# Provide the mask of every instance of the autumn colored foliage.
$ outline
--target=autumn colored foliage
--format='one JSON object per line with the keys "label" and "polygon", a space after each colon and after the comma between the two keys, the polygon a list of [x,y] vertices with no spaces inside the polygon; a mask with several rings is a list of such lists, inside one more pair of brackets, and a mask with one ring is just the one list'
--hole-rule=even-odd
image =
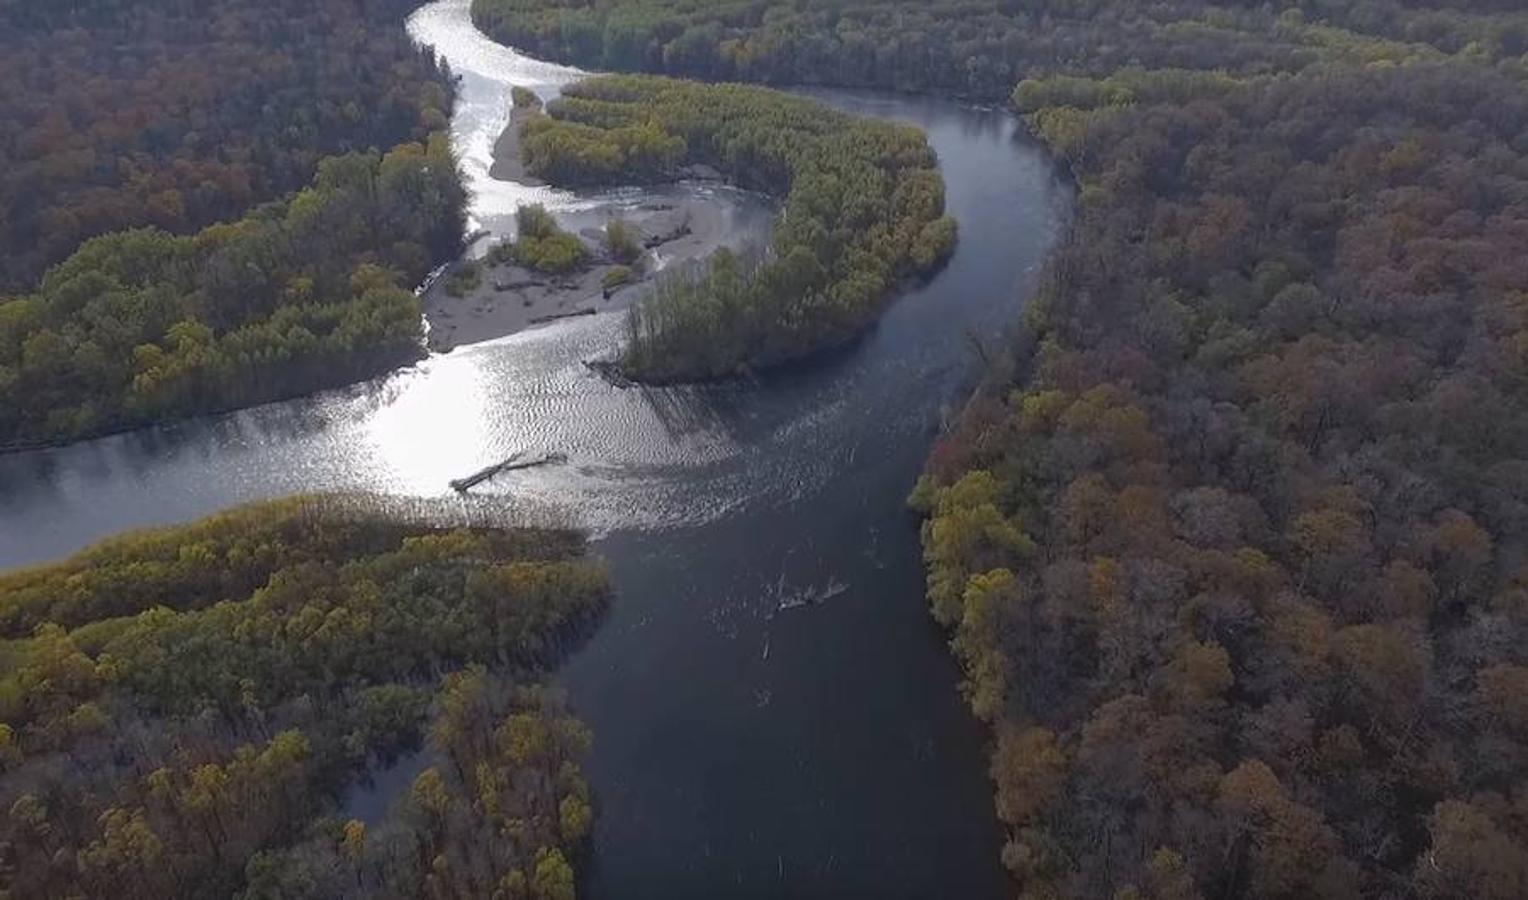
{"label": "autumn colored foliage", "polygon": [[1528,23],[1517,0],[1316,0],[1208,3],[1203,0],[834,0],[578,0],[472,0],[473,20],[490,36],[533,53],[595,69],[659,73],[710,80],[881,88],[1001,101],[1021,79],[1043,74],[1069,74],[1103,78],[1134,67],[1265,74],[1294,72],[1331,59],[1367,64],[1420,54],[1434,59],[1457,54],[1518,65],[1528,45]]}
{"label": "autumn colored foliage", "polygon": [[0,3],[0,186],[0,295],[32,289],[47,267],[62,260],[88,237],[145,225],[181,234],[242,215],[250,207],[303,187],[323,156],[388,148],[446,127],[452,90],[447,73],[438,71],[429,53],[413,46],[402,25],[412,0],[213,0],[194,4],[169,0],[79,0],[67,3]]}
{"label": "autumn colored foliage", "polygon": [[1078,183],[1076,223],[1047,268],[1012,354],[937,448],[913,502],[923,513],[930,607],[951,632],[973,710],[992,726],[996,807],[1008,837],[1002,857],[1024,897],[1521,897],[1528,893],[1528,709],[1528,560],[1524,560],[1528,438],[1528,254],[1528,14],[1510,0],[1309,0],[1287,3],[1095,0],[737,3],[690,0],[475,0],[478,23],[519,46],[592,65],[716,78],[894,87],[1011,100]]}
{"label": "autumn colored foliage", "polygon": [[422,354],[421,318],[412,291],[433,266],[459,252],[466,199],[445,132],[454,84],[430,52],[414,47],[402,24],[413,3],[385,0],[252,3],[88,0],[72,4],[0,4],[0,124],[0,413],[0,449],[65,441],[175,418],[280,399],[377,375]]}
{"label": "autumn colored foliage", "polygon": [[[436,528],[350,500],[290,499],[237,509],[190,525],[117,537],[61,562],[0,575],[0,811],[0,890],[11,896],[364,897],[479,896],[572,897],[573,863],[593,816],[577,762],[590,737],[544,682],[546,671],[605,605],[605,574],[583,557],[580,537],[560,532]],[[369,823],[348,818],[336,800],[365,773],[414,759],[415,783],[389,815]]]}
{"label": "autumn colored foliage", "polygon": [[466,198],[446,135],[436,133],[427,144],[403,144],[385,154],[361,153],[325,158],[310,186],[283,201],[266,204],[238,221],[212,225],[193,235],[174,236],[157,229],[138,229],[94,238],[49,272],[36,293],[0,304],[0,446],[67,440],[187,415],[225,410],[341,385],[385,372],[423,354],[420,309],[412,290],[435,262],[458,251]]}
{"label": "autumn colored foliage", "polygon": [[707,379],[780,364],[846,342],[875,320],[899,280],[931,273],[946,260],[956,241],[955,221],[944,215],[944,185],[925,137],[912,127],[857,118],[809,100],[758,87],[702,84],[655,77],[606,76],[574,84],[540,116],[527,121],[522,149],[528,169],[556,183],[601,184],[674,177],[682,164],[710,165],[740,185],[782,198],[767,249],[740,257],[725,251],[698,268],[661,278],[657,289],[631,312],[622,369],[637,381],[666,382]]}
{"label": "autumn colored foliage", "polygon": [[1181,73],[1023,82],[1015,101],[1080,183],[1078,218],[1031,304],[1016,379],[989,384],[914,497],[930,516],[923,533],[931,604],[966,667],[968,698],[997,735],[991,770],[1009,839],[1003,857],[1027,896],[1331,896],[1520,897],[1528,890],[1528,831],[1516,811],[1528,787],[1516,695],[1528,682],[1523,459],[1528,459],[1524,237],[1528,232],[1528,91],[1519,72],[1465,58],[1436,61],[1422,51],[1401,66],[1324,66],[1294,78],[1264,79]]}

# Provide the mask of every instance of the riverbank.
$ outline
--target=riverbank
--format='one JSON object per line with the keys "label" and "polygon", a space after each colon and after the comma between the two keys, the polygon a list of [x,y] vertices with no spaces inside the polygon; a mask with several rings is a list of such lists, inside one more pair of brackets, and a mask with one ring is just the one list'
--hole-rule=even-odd
{"label": "riverbank", "polygon": [[[429,327],[428,347],[437,353],[507,335],[566,318],[624,310],[643,295],[646,286],[662,271],[707,257],[721,247],[735,248],[767,238],[767,229],[752,222],[740,222],[731,208],[706,186],[722,182],[718,173],[706,167],[690,167],[676,186],[681,192],[671,197],[653,198],[618,207],[613,201],[594,221],[580,221],[577,236],[590,252],[591,264],[580,271],[556,276],[508,263],[495,265],[484,259],[464,259],[451,264],[420,296]],[[542,184],[526,174],[520,158],[520,131],[525,121],[540,112],[532,107],[516,107],[495,143],[489,174],[495,179],[525,185]],[[638,263],[629,267],[632,280],[609,291],[604,281],[618,265],[606,252],[602,237],[603,225],[618,218],[634,228],[645,251]],[[446,290],[453,275],[472,265],[482,268],[478,283],[454,296]]]}
{"label": "riverbank", "polygon": [[494,143],[492,153],[493,158],[489,171],[490,177],[502,181],[514,182],[530,187],[543,186],[545,182],[528,174],[520,156],[520,135],[524,123],[534,116],[542,114],[540,107],[516,106],[511,111],[508,123]]}
{"label": "riverbank", "polygon": [[[551,275],[513,264],[492,265],[485,259],[453,262],[423,293],[420,302],[429,325],[428,347],[437,352],[501,337],[564,318],[623,310],[640,297],[659,272],[704,258],[723,246],[733,247],[766,237],[762,230],[737,229],[727,209],[703,197],[643,202],[608,215],[608,219],[620,218],[637,231],[645,250],[639,265],[630,267],[633,281],[607,292],[603,281],[619,265],[605,253],[599,228],[586,228],[577,235],[590,252],[592,263],[583,270],[565,275]],[[452,275],[471,265],[480,266],[480,283],[455,297],[446,290]]]}

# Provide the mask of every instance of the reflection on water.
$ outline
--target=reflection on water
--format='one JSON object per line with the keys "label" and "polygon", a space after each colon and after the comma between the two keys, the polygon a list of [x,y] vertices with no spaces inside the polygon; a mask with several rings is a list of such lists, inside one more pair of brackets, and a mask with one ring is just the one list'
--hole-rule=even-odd
{"label": "reflection on water", "polygon": [[[561,451],[568,463],[505,474],[454,505],[465,521],[505,517],[591,527],[618,589],[611,617],[559,676],[597,738],[588,769],[601,807],[588,885],[595,896],[781,895],[988,896],[1004,890],[979,732],[957,698],[955,670],[924,610],[915,529],[901,506],[941,417],[974,367],[970,335],[993,339],[1008,324],[1066,214],[1069,195],[1009,115],[916,98],[815,92],[843,109],[911,122],[925,129],[939,154],[961,240],[946,271],[897,300],[877,327],[844,353],[749,384],[620,391],[589,373],[582,361],[610,353],[619,341],[619,316],[578,318],[434,357],[386,378],[320,396],[53,449],[0,456],[0,566],[55,557],[123,528],[189,519],[235,502],[301,491],[354,488],[403,497],[450,497],[447,482],[520,449]],[[545,201],[567,221],[648,196],[631,190],[591,197],[493,182],[486,177],[489,149],[505,119],[510,83],[551,93],[578,73],[527,59],[476,34],[467,19],[467,0],[444,0],[421,9],[409,21],[413,35],[436,46],[464,81],[452,129],[474,192],[473,215],[488,228],[503,228],[516,202]],[[748,199],[717,195],[745,211]]]}
{"label": "reflection on water", "polygon": [[491,179],[492,147],[508,121],[511,106],[509,89],[512,84],[532,89],[546,101],[555,98],[563,86],[585,75],[580,70],[509,53],[476,30],[467,13],[471,0],[451,0],[422,7],[408,19],[409,34],[421,45],[432,47],[459,78],[457,106],[452,118],[452,138],[468,187],[474,197],[469,231],[484,227],[499,232],[512,228],[507,221],[519,204],[544,203],[549,209],[568,210],[582,206],[570,192],[544,187],[531,187]]}

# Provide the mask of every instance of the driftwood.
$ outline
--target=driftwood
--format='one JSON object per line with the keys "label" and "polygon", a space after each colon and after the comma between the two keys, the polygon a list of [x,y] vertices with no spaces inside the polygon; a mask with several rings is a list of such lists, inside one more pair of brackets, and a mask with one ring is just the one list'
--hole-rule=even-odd
{"label": "driftwood", "polygon": [[623,373],[618,363],[605,360],[585,360],[584,365],[592,372],[615,387],[624,389],[636,386],[637,383]]}
{"label": "driftwood", "polygon": [[450,480],[449,484],[455,491],[462,493],[504,472],[534,467],[550,463],[565,461],[565,455],[558,453],[547,453],[528,459],[521,459],[525,454],[521,451],[517,451],[501,462],[486,467],[461,479]]}
{"label": "driftwood", "polygon": [[530,324],[539,324],[556,320],[584,316],[595,315],[597,310],[593,308],[584,308],[570,312],[550,314],[534,317],[529,320]]}
{"label": "driftwood", "polygon": [[549,282],[545,279],[528,278],[519,280],[494,279],[491,283],[494,290],[501,292],[548,286]]}
{"label": "driftwood", "polygon": [[658,231],[650,233],[643,229],[642,246],[646,249],[652,249],[691,234],[691,215],[688,210],[684,210],[677,223],[666,231]]}
{"label": "driftwood", "polygon": [[667,233],[660,233],[646,237],[642,242],[644,249],[652,249],[686,236],[691,234],[692,230],[687,220]]}

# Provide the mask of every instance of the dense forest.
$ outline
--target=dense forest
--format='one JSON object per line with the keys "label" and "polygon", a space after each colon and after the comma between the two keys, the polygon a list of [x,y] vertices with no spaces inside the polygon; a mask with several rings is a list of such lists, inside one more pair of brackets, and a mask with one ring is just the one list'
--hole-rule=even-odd
{"label": "dense forest", "polygon": [[1155,893],[1518,897],[1528,890],[1528,832],[1514,810],[1528,784],[1519,707],[1527,684],[1523,464],[1528,455],[1528,410],[1522,382],[1528,209],[1528,96],[1520,79],[1468,64],[1417,63],[1402,70],[1352,69],[1091,110],[1047,105],[1078,87],[1023,84],[1017,97],[1083,185],[1079,221],[1028,313],[1034,347],[1011,383],[990,386],[936,456],[920,499],[934,516],[924,532],[931,601],[969,669],[972,706],[997,726],[998,811],[1013,831],[1004,859],[1029,889],[1087,896],[1128,884]]}
{"label": "dense forest", "polygon": [[1019,337],[936,450],[912,503],[923,512],[930,602],[965,667],[971,708],[993,727],[992,774],[1008,838],[1002,857],[1026,897],[1400,896],[1514,898],[1528,893],[1528,558],[1528,266],[1528,14],[1497,0],[1237,3],[1059,0],[1028,3],[726,3],[477,1],[478,20],[494,34],[564,60],[713,77],[877,85],[1011,99],[1079,184],[1077,218],[1030,304]]}
{"label": "dense forest", "polygon": [[181,234],[242,215],[249,207],[303,187],[326,155],[388,148],[444,128],[450,111],[451,83],[427,52],[414,48],[402,25],[413,0],[214,0],[194,4],[169,0],[87,0],[54,4],[17,1],[0,3],[0,124],[0,294],[30,290],[47,267],[62,260],[87,238],[132,227],[153,226]]}
{"label": "dense forest", "polygon": [[68,439],[171,417],[234,408],[355,381],[412,360],[422,353],[420,311],[412,290],[436,260],[452,255],[460,244],[465,196],[446,135],[436,133],[427,144],[403,144],[385,154],[358,153],[324,159],[311,185],[286,200],[262,205],[238,221],[213,225],[193,235],[175,236],[151,227],[95,237],[47,274],[36,294],[0,304],[0,437],[0,446]]}
{"label": "dense forest", "polygon": [[1033,352],[974,401],[958,431],[938,449],[919,501],[934,515],[924,530],[931,603],[967,666],[972,707],[995,725],[998,811],[1013,831],[1004,859],[1029,891],[1092,897],[1131,884],[1150,895],[1521,897],[1528,888],[1528,830],[1515,810],[1528,786],[1521,702],[1528,684],[1524,462],[1528,457],[1527,309],[1528,95],[1520,78],[1478,64],[1418,62],[1403,68],[1329,68],[1308,77],[1165,91],[1090,108],[1049,104],[1110,95],[1109,85],[1023,83],[1016,98],[1082,183],[1079,220],[1028,312]]}
{"label": "dense forest", "polygon": [[[545,682],[547,671],[605,606],[605,573],[583,556],[581,537],[566,532],[434,527],[394,515],[360,498],[299,498],[236,509],[193,524],[113,538],[62,562],[0,575],[0,811],[0,893],[18,898],[79,896],[300,898],[488,896],[572,900],[575,860],[593,819],[588,790],[577,765],[591,738]],[[419,775],[385,818],[369,823],[347,817],[337,798],[367,773],[420,753]]]}
{"label": "dense forest", "polygon": [[158,0],[128,4],[91,0],[65,5],[8,4],[0,8],[0,77],[8,86],[0,104],[0,292],[0,353],[0,448],[64,441],[180,416],[230,409],[372,377],[421,354],[421,323],[412,289],[434,265],[459,251],[466,199],[445,132],[453,83],[429,53],[413,47],[402,25],[412,4],[386,0],[258,3],[230,0],[194,5]]}
{"label": "dense forest", "polygon": [[600,69],[655,72],[716,80],[873,87],[1000,100],[1024,77],[1065,72],[1103,77],[1130,66],[1228,71],[1249,74],[1291,72],[1330,58],[1369,64],[1419,52],[1433,57],[1462,53],[1483,61],[1508,61],[1519,67],[1528,43],[1528,21],[1516,0],[1316,0],[1208,4],[1200,0],[1158,0],[1148,3],[1102,0],[828,0],[473,0],[473,20],[492,37],[535,54]]}
{"label": "dense forest", "polygon": [[560,184],[606,184],[673,177],[683,165],[708,164],[741,186],[784,198],[767,247],[740,257],[724,251],[700,267],[668,276],[629,316],[629,341],[620,365],[627,375],[642,381],[666,382],[717,377],[795,359],[851,339],[875,318],[898,280],[931,272],[947,258],[955,242],[955,223],[943,214],[943,182],[925,137],[914,128],[856,118],[808,100],[765,89],[738,85],[707,85],[656,77],[606,76],[570,85],[547,112],[525,123],[521,153],[530,172]]}
{"label": "dense forest", "polygon": [[1528,459],[1523,246],[1528,224],[1528,95],[1517,67],[1420,53],[1400,67],[1326,65],[1299,78],[1240,81],[1176,74],[1023,82],[1014,100],[1081,182],[1079,221],[1029,310],[1031,353],[973,402],[958,432],[938,450],[921,500],[934,515],[924,533],[932,604],[967,666],[972,707],[995,725],[998,811],[1012,832],[1003,858],[1029,892],[1089,896],[1131,886],[1148,895],[1521,897],[1528,888],[1528,829],[1515,810],[1528,788],[1521,701],[1527,681],[1524,459]]}

